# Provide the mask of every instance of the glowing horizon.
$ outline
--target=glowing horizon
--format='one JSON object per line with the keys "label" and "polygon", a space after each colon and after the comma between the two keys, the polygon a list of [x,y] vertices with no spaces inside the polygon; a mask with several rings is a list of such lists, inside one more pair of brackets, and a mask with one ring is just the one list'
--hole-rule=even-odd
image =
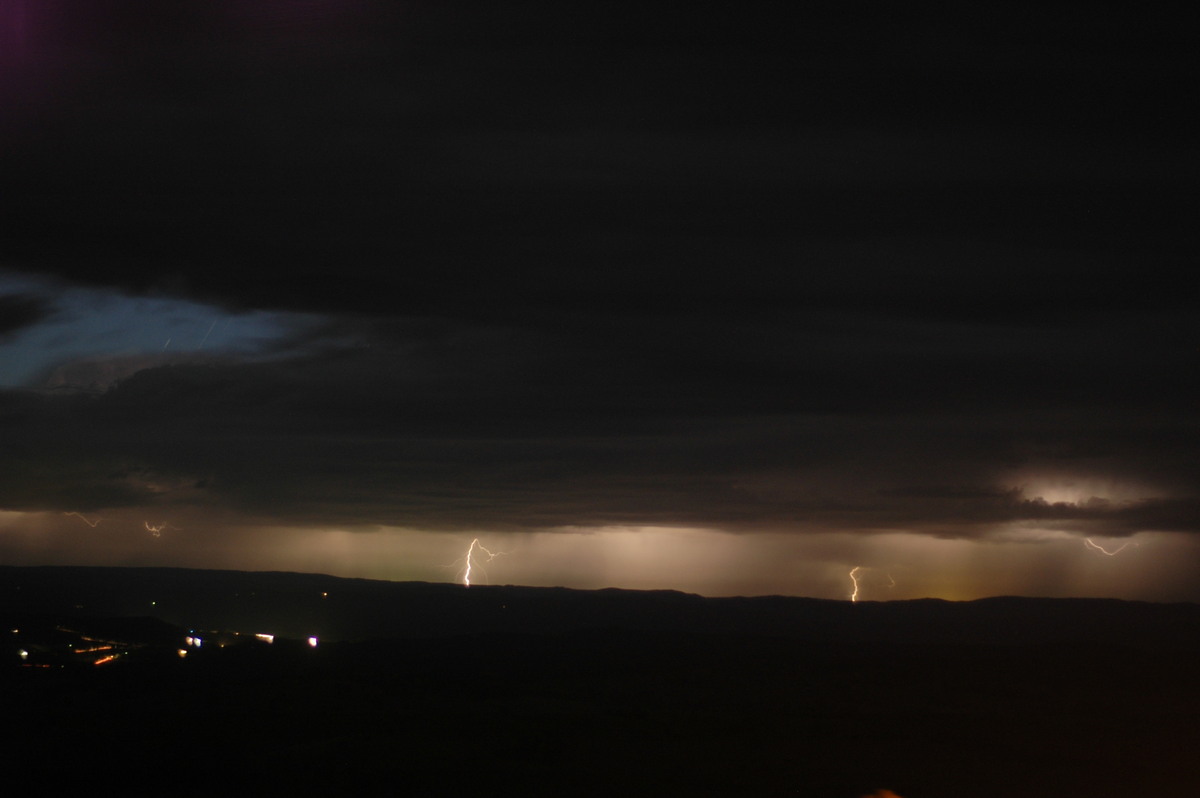
{"label": "glowing horizon", "polygon": [[[469,562],[452,554],[466,549],[470,560],[485,538],[504,549],[487,549],[488,583],[590,589],[676,590],[708,596],[786,595],[865,602],[926,598],[968,600],[1004,595],[1055,597],[1106,597],[1153,601],[1200,601],[1187,564],[1199,550],[1191,537],[1168,533],[1143,533],[1120,544],[1053,531],[1029,530],[1020,538],[946,539],[902,532],[850,535],[843,533],[730,533],[701,528],[653,526],[512,532],[503,531],[443,532],[391,527],[370,531],[239,524],[232,516],[209,529],[193,514],[185,531],[162,537],[149,536],[141,513],[106,509],[103,538],[78,520],[51,513],[7,513],[0,520],[0,562],[11,565],[85,565],[297,571],[353,578],[475,584]],[[1099,544],[1122,556],[1096,556]],[[457,560],[459,574],[448,573],[445,563]]]}

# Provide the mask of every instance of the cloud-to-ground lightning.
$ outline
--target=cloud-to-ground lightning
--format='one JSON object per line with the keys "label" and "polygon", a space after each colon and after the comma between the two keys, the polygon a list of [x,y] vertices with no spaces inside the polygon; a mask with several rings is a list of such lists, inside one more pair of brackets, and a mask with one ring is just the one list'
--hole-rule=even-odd
{"label": "cloud-to-ground lightning", "polygon": [[1086,547],[1090,548],[1110,557],[1118,554],[1129,546],[1137,546],[1138,544],[1132,541],[1127,541],[1114,550],[1110,551],[1095,543],[1089,538],[1085,538],[1084,542]]}
{"label": "cloud-to-ground lightning", "polygon": [[[852,591],[849,598],[852,602],[857,602],[863,583],[863,579],[868,575],[864,572],[870,572],[881,571],[882,569],[869,566],[855,566],[848,575],[852,583]],[[888,571],[887,575],[888,581],[886,582],[879,581],[877,576],[872,578],[868,586],[894,588],[897,584],[892,574]]]}
{"label": "cloud-to-ground lightning", "polygon": [[74,516],[80,519],[90,527],[95,528],[103,519],[97,517],[94,521],[89,519],[80,513],[75,511],[71,511],[63,513],[68,516]]}
{"label": "cloud-to-ground lightning", "polygon": [[471,583],[472,562],[476,547],[487,555],[486,561],[491,561],[496,557],[505,554],[505,552],[492,552],[480,544],[478,538],[474,538],[465,557],[465,569],[463,579],[464,586],[470,587]]}

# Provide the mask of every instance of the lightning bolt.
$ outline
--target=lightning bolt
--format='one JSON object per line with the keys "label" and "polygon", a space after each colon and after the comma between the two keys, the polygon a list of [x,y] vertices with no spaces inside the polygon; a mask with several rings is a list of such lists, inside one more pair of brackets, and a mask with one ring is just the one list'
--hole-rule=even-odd
{"label": "lightning bolt", "polygon": [[203,337],[198,347],[197,346],[197,351],[200,351],[203,347],[205,343],[215,327],[218,320],[214,319],[208,330]]}
{"label": "lightning bolt", "polygon": [[1091,549],[1098,551],[1103,554],[1111,557],[1116,555],[1131,545],[1136,547],[1138,544],[1131,541],[1127,541],[1119,547],[1112,551],[1110,551],[1095,543],[1089,538],[1085,538],[1085,546]]}
{"label": "lightning bolt", "polygon": [[486,562],[489,562],[498,556],[502,556],[506,552],[492,552],[480,544],[478,538],[474,538],[465,557],[465,569],[463,579],[464,586],[470,587],[471,583],[471,578],[473,557],[476,547],[487,555]]}
{"label": "lightning bolt", "polygon": [[859,590],[859,584],[857,576],[858,571],[861,569],[861,566],[857,566],[849,572],[849,576],[853,584],[853,590],[850,596],[850,599],[853,603],[857,601]]}
{"label": "lightning bolt", "polygon": [[80,519],[90,527],[94,528],[104,519],[98,518],[94,521],[90,520],[80,513],[73,511],[63,513],[68,516],[74,516]]}
{"label": "lightning bolt", "polygon": [[144,521],[144,526],[147,531],[151,532],[153,536],[157,538],[161,536],[161,532],[167,529],[179,529],[169,524],[165,523],[157,525],[151,525],[148,521]]}

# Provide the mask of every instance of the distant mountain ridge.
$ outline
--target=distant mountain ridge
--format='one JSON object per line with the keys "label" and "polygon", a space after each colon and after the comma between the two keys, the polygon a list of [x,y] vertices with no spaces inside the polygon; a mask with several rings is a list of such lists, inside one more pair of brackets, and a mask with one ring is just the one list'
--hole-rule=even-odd
{"label": "distant mountain ridge", "polygon": [[1188,650],[1200,648],[1200,604],[1157,604],[1106,599],[997,597],[965,602],[930,599],[888,602],[857,602],[781,596],[710,598],[675,591],[579,590],[557,587],[493,586],[355,579],[316,574],[160,568],[43,566],[0,566],[0,617],[35,614],[68,617],[155,617],[183,628],[223,629],[335,640],[358,640],[488,634],[537,634],[599,629],[773,636],[814,641],[905,643],[1040,644],[1101,643]]}

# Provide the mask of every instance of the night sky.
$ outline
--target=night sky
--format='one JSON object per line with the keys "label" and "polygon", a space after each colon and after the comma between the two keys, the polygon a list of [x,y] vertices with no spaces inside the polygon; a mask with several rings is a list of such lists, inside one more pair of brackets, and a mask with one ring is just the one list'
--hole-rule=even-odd
{"label": "night sky", "polygon": [[152,565],[307,571],[400,580],[459,581],[472,539],[503,555],[478,564],[472,580],[511,584],[680,589],[710,595],[783,594],[848,599],[856,566],[860,600],[1008,594],[1200,601],[1200,344],[1196,264],[1196,27],[1130,6],[1123,15],[1056,3],[1016,12],[1004,4],[404,2],[397,0],[0,0],[0,564]]}

